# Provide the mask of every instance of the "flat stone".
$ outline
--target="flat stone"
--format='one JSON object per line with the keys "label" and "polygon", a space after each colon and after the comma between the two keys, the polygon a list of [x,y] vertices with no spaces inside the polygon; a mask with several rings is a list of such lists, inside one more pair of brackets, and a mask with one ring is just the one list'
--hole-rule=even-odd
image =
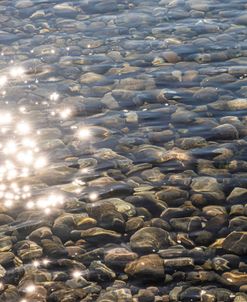
{"label": "flat stone", "polygon": [[226,272],[222,274],[222,277],[228,281],[231,285],[241,286],[242,285],[246,285],[247,281],[247,275],[241,272]]}
{"label": "flat stone", "polygon": [[150,255],[143,256],[136,260],[129,263],[125,268],[125,272],[129,275],[137,277],[141,277],[151,279],[156,279],[163,278],[165,275],[163,261],[158,255],[154,254],[150,254]]}
{"label": "flat stone", "polygon": [[114,242],[119,241],[120,237],[121,239],[121,234],[118,233],[112,230],[107,230],[102,228],[96,227],[90,229],[82,231],[79,232],[81,238],[82,238],[89,242],[102,244],[105,243],[110,242]]}
{"label": "flat stone", "polygon": [[227,106],[229,109],[230,110],[235,111],[242,110],[246,110],[247,108],[247,99],[243,99],[239,98],[237,99],[231,100],[227,102]]}
{"label": "flat stone", "polygon": [[53,7],[55,14],[62,17],[75,17],[78,13],[79,12],[76,8],[72,6],[67,3],[60,3],[62,4],[58,4]]}
{"label": "flat stone", "polygon": [[128,250],[124,248],[118,247],[120,248],[114,248],[107,251],[105,256],[104,259],[107,265],[115,267],[125,267],[127,263],[137,259],[138,257],[139,256],[135,253]]}

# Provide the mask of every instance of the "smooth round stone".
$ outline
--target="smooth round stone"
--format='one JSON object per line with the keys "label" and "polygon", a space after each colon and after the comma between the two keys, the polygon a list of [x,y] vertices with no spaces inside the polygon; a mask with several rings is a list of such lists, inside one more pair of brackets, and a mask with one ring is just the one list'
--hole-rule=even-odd
{"label": "smooth round stone", "polygon": [[73,289],[65,287],[66,288],[61,287],[56,290],[52,292],[49,296],[50,299],[54,301],[59,301],[63,302],[70,301],[80,301],[88,295],[84,289]]}
{"label": "smooth round stone", "polygon": [[247,108],[247,99],[241,98],[237,99],[231,100],[227,102],[227,106],[229,109],[230,110],[235,111],[242,110],[246,110]]}
{"label": "smooth round stone", "polygon": [[58,258],[61,257],[66,257],[68,253],[67,252],[65,248],[62,244],[62,243],[54,241],[55,240],[46,239],[42,239],[41,242],[43,248],[44,254],[49,256],[50,257]]}
{"label": "smooth round stone", "polygon": [[128,275],[137,277],[138,276],[144,278],[151,279],[155,279],[164,278],[165,275],[163,261],[158,255],[154,254],[150,254],[150,255],[143,256],[138,259],[127,264],[125,268],[125,273],[129,274]]}
{"label": "smooth round stone", "polygon": [[196,117],[196,114],[193,112],[188,111],[184,109],[180,109],[178,108],[176,112],[171,115],[171,122],[177,124],[188,124],[194,121]]}
{"label": "smooth round stone", "polygon": [[98,296],[97,302],[115,302],[119,301],[128,302],[133,302],[133,298],[130,289],[126,288],[122,288],[120,289],[108,290],[105,292],[101,292],[99,298]]}
{"label": "smooth round stone", "polygon": [[160,228],[152,227],[144,227],[132,235],[130,239],[130,245],[132,250],[138,253],[147,253],[154,252],[160,249],[161,248],[165,248],[169,246],[170,246],[170,240],[169,233],[166,231]]}
{"label": "smooth round stone", "polygon": [[203,207],[202,211],[208,216],[211,217],[213,217],[224,214],[228,214],[227,213],[226,209],[222,206],[218,206],[214,205],[215,206],[207,206]]}
{"label": "smooth round stone", "polygon": [[77,226],[80,230],[84,230],[92,228],[92,227],[96,227],[97,225],[97,220],[94,219],[90,217],[76,217],[75,220]]}
{"label": "smooth round stone", "polygon": [[74,278],[70,280],[68,280],[64,283],[67,285],[71,288],[82,288],[87,286],[91,284],[91,283],[81,276],[78,278]]}
{"label": "smooth round stone", "polygon": [[235,22],[237,23],[235,24],[246,25],[247,25],[247,14],[243,14],[241,15],[237,18],[236,18]]}
{"label": "smooth round stone", "polygon": [[191,217],[173,218],[169,220],[170,224],[174,230],[179,231],[187,232],[191,232],[199,230],[202,228],[202,222],[200,217],[194,216],[195,217]]}
{"label": "smooth round stone", "polygon": [[15,255],[11,252],[1,252],[0,257],[0,265],[4,266],[2,267],[8,266],[12,264],[13,264],[13,260],[15,259]]}
{"label": "smooth round stone", "polygon": [[166,52],[162,52],[161,55],[165,60],[166,62],[171,63],[176,63],[180,61],[181,59],[177,53],[173,51],[164,51]]}
{"label": "smooth round stone", "polygon": [[231,74],[238,75],[242,75],[247,73],[247,68],[246,66],[236,65],[238,66],[233,66],[229,67],[228,72]]}
{"label": "smooth round stone", "polygon": [[51,229],[48,227],[42,227],[40,228],[39,228],[30,233],[30,235],[28,236],[30,240],[35,241],[33,242],[38,242],[42,239],[46,238],[50,238],[52,235]]}
{"label": "smooth round stone", "polygon": [[234,298],[234,302],[247,302],[247,295],[244,293],[237,293],[236,297]]}
{"label": "smooth round stone", "polygon": [[139,302],[154,302],[155,300],[155,296],[153,292],[147,289],[143,289],[139,290],[137,297],[138,301]]}
{"label": "smooth round stone", "polygon": [[163,249],[158,252],[161,257],[165,259],[175,258],[182,257],[187,255],[186,249],[182,246],[173,246],[175,247],[170,247],[166,249]]}
{"label": "smooth round stone", "polygon": [[20,293],[19,292],[15,285],[8,284],[5,289],[4,292],[1,292],[1,296],[0,296],[3,302],[4,301],[17,301],[21,299]]}
{"label": "smooth round stone", "polygon": [[75,17],[78,13],[79,12],[76,8],[72,6],[67,3],[60,3],[62,4],[58,4],[53,7],[55,14],[61,17]]}
{"label": "smooth round stone", "polygon": [[194,260],[192,258],[188,257],[183,257],[183,258],[165,259],[164,258],[164,263],[165,269],[168,268],[176,270],[179,268],[188,267],[194,267]]}
{"label": "smooth round stone", "polygon": [[42,181],[48,185],[55,185],[68,182],[68,181],[77,171],[77,169],[70,168],[65,165],[58,165],[56,166],[51,166],[47,168],[38,170],[37,173],[37,175]]}
{"label": "smooth round stone", "polygon": [[125,229],[127,233],[132,233],[143,227],[144,223],[144,221],[142,217],[132,217],[134,218],[130,218],[126,223],[126,227]]}
{"label": "smooth round stone", "polygon": [[219,93],[217,89],[215,88],[210,87],[206,87],[198,90],[198,91],[194,93],[193,98],[201,104],[203,104],[216,101],[218,98],[218,93]]}
{"label": "smooth round stone", "polygon": [[174,206],[178,206],[182,204],[187,200],[188,196],[188,192],[179,188],[171,186],[165,186],[164,189],[156,193],[156,197],[161,200],[163,201],[171,207]]}
{"label": "smooth round stone", "polygon": [[213,191],[221,192],[221,187],[216,178],[203,176],[201,177],[197,177],[192,180],[191,187],[193,191],[198,192],[215,192]]}
{"label": "smooth round stone", "polygon": [[103,82],[107,79],[105,77],[99,74],[93,73],[94,72],[90,72],[83,74],[80,78],[80,83],[83,84],[91,84],[99,82]]}
{"label": "smooth round stone", "polygon": [[247,217],[243,216],[237,216],[239,217],[235,217],[230,220],[229,225],[229,230],[234,231],[247,231]]}
{"label": "smooth round stone", "polygon": [[18,256],[24,261],[30,261],[36,258],[40,258],[43,254],[43,251],[41,247],[34,242],[29,240],[24,240],[19,242],[15,245],[15,249],[16,251]]}
{"label": "smooth round stone", "polygon": [[0,278],[3,278],[5,276],[6,272],[6,271],[2,265],[0,265]]}
{"label": "smooth round stone", "polygon": [[4,225],[9,224],[13,222],[14,222],[14,220],[11,216],[4,214],[0,214],[0,225]]}
{"label": "smooth round stone", "polygon": [[137,259],[138,257],[138,255],[124,248],[118,247],[120,248],[114,248],[107,251],[105,255],[104,259],[107,265],[115,267],[125,267],[126,264]]}
{"label": "smooth round stone", "polygon": [[213,128],[211,132],[213,137],[212,138],[216,140],[232,140],[237,139],[239,138],[239,134],[237,128],[230,124],[225,124],[218,126],[214,128]]}
{"label": "smooth round stone", "polygon": [[134,216],[136,212],[135,208],[132,204],[125,201],[119,198],[112,198],[104,200],[104,202],[108,201],[110,203],[114,205],[116,209],[119,213],[127,215],[129,217],[130,217]]}
{"label": "smooth round stone", "polygon": [[17,4],[16,2],[15,7],[19,9],[23,9],[31,7],[34,5],[34,2],[30,0],[19,0],[21,1],[17,1]]}
{"label": "smooth round stone", "polygon": [[192,301],[202,301],[200,300],[201,296],[201,292],[202,290],[198,287],[190,287],[185,290],[179,295],[179,301],[183,302]]}
{"label": "smooth round stone", "polygon": [[121,236],[121,234],[111,230],[107,230],[102,228],[96,227],[81,231],[78,233],[77,231],[73,231],[72,234],[73,235],[77,237],[77,233],[83,239],[91,243],[99,243],[97,244],[112,242],[117,242],[120,240]]}
{"label": "smooth round stone", "polygon": [[154,79],[150,78],[146,80],[140,79],[129,78],[125,78],[125,79],[120,80],[118,84],[117,84],[115,88],[118,89],[123,89],[127,90],[138,91],[154,89],[155,87],[155,83]]}
{"label": "smooth round stone", "polygon": [[34,12],[30,17],[31,21],[33,18],[34,20],[37,19],[44,18],[45,16],[46,15],[44,10],[38,10]]}
{"label": "smooth round stone", "polygon": [[124,230],[125,226],[125,222],[124,218],[121,213],[117,211],[115,205],[109,202],[100,202],[102,201],[87,205],[86,209],[88,213],[88,215],[96,220],[99,226],[103,228],[116,230],[119,231]]}
{"label": "smooth round stone", "polygon": [[164,180],[165,176],[163,173],[161,173],[159,168],[155,168],[151,169],[145,170],[141,173],[141,176],[144,177],[142,178],[151,182],[159,182]]}
{"label": "smooth round stone", "polygon": [[177,146],[183,149],[187,150],[200,147],[206,146],[207,144],[206,139],[202,137],[196,136],[197,137],[181,138],[177,139],[175,142]]}

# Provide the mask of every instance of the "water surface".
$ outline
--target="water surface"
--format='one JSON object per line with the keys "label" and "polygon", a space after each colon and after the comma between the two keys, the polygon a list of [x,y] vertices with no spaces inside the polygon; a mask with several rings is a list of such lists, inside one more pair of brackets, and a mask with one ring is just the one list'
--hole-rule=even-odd
{"label": "water surface", "polygon": [[247,186],[247,88],[247,24],[246,1],[152,0],[101,0],[63,1],[27,0],[16,1],[2,0],[0,4],[0,192],[0,301],[16,302],[94,302],[229,301],[240,302],[247,301],[246,249],[247,243],[247,212],[246,208]]}

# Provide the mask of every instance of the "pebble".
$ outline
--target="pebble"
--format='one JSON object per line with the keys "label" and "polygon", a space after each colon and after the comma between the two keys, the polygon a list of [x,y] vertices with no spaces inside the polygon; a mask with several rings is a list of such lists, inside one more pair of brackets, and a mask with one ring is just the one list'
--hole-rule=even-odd
{"label": "pebble", "polygon": [[[1,119],[0,220],[0,301],[119,302],[162,302],[167,301],[239,302],[246,301],[246,240],[247,224],[245,200],[247,195],[246,126],[247,93],[246,84],[246,3],[242,0],[237,3],[216,0],[201,2],[194,0],[121,1],[111,0],[55,1],[50,6],[46,0],[1,1],[0,10],[1,69],[0,86]],[[30,123],[29,135],[18,134],[18,124],[22,121]],[[3,166],[16,164],[19,156],[18,167],[7,176]],[[25,163],[24,144],[35,154]],[[6,151],[5,142],[16,140],[16,146]],[[35,159],[46,165],[36,170]],[[28,173],[27,177],[19,177],[19,172]],[[56,199],[58,195],[64,196],[60,203]],[[11,114],[11,123],[6,112]]]}
{"label": "pebble", "polygon": [[164,278],[165,275],[164,270],[163,262],[161,258],[158,255],[154,254],[149,254],[151,255],[146,255],[141,257],[138,259],[131,262],[126,265],[125,270],[126,273],[132,276],[143,278],[147,278],[148,279],[153,278],[155,279]]}
{"label": "pebble", "polygon": [[132,235],[130,239],[130,245],[132,250],[138,253],[147,253],[154,252],[162,248],[168,247],[170,245],[170,241],[169,234],[168,232],[160,228],[152,227],[144,227]]}
{"label": "pebble", "polygon": [[116,247],[118,248],[114,248],[107,251],[105,256],[104,259],[107,265],[114,267],[125,267],[127,263],[128,263],[137,259],[138,257],[138,255],[124,248],[118,247],[120,248]]}

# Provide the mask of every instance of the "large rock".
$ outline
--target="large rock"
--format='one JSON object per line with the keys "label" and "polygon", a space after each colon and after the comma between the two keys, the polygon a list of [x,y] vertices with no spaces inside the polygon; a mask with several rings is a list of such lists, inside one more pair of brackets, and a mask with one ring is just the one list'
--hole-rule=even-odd
{"label": "large rock", "polygon": [[106,264],[110,266],[117,267],[125,267],[126,264],[138,258],[138,255],[135,253],[130,251],[125,248],[121,247],[117,247],[107,251],[104,258]]}
{"label": "large rock", "polygon": [[247,189],[238,187],[235,187],[229,195],[228,194],[227,201],[230,203],[242,203],[244,204],[247,197]]}
{"label": "large rock", "polygon": [[171,207],[175,206],[176,207],[181,205],[187,200],[189,196],[188,192],[179,188],[171,186],[165,186],[162,190],[156,193],[156,197],[161,200],[163,201]]}
{"label": "large rock", "polygon": [[227,105],[230,110],[235,111],[242,110],[246,110],[247,108],[247,99],[242,98],[238,98],[238,99],[231,100],[227,102]]}
{"label": "large rock", "polygon": [[191,187],[193,191],[197,193],[201,193],[209,196],[215,199],[219,200],[224,199],[224,194],[221,187],[216,178],[212,177],[207,177],[201,176],[203,177],[197,177],[192,180]]}
{"label": "large rock", "polygon": [[211,134],[212,135],[210,138],[210,139],[221,140],[232,140],[237,139],[239,138],[239,134],[238,131],[233,125],[229,124],[222,124],[212,129]]}
{"label": "large rock", "polygon": [[222,247],[226,250],[230,252],[234,253],[238,255],[246,255],[247,251],[247,232],[233,232],[229,234],[223,242]]}
{"label": "large rock", "polygon": [[154,227],[145,227],[135,232],[130,239],[130,245],[132,250],[138,253],[148,253],[157,251],[161,248],[165,248],[171,245],[170,242],[169,233],[166,231],[160,228]]}
{"label": "large rock", "polygon": [[126,266],[125,271],[128,275],[142,277],[150,279],[155,278],[155,279],[164,277],[165,276],[163,260],[157,255],[155,254],[151,254],[149,255],[143,256],[136,260],[131,262]]}
{"label": "large rock", "polygon": [[89,215],[91,217],[97,220],[98,225],[103,228],[110,229],[118,231],[123,231],[125,227],[125,221],[122,214],[117,211],[115,206],[112,203],[108,202],[103,202],[99,201],[91,204],[88,204],[86,208]]}

